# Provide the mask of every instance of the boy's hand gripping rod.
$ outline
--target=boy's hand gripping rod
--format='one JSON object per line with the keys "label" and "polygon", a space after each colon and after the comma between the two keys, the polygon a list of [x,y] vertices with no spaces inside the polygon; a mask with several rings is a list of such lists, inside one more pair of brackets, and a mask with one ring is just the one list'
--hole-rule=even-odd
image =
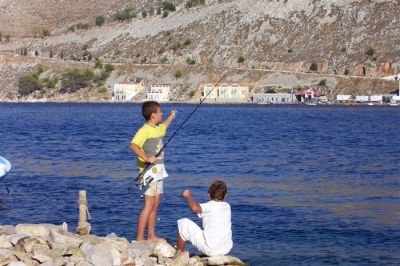
{"label": "boy's hand gripping rod", "polygon": [[[217,87],[225,77],[226,72],[216,84],[207,94],[193,110],[187,117],[183,122],[175,131],[162,147],[157,153],[154,157],[158,157],[169,143],[176,135],[178,132],[183,126],[190,118],[193,114],[200,106],[210,94],[211,94],[215,87]],[[134,180],[134,182],[131,182],[128,186],[128,191],[132,190],[134,186],[139,186],[143,183],[143,187],[141,188],[141,192],[142,194],[148,189],[151,182],[154,178],[153,177],[149,177],[145,180],[143,180],[144,175],[150,167],[155,164],[148,164],[150,163],[146,164],[143,170]]]}

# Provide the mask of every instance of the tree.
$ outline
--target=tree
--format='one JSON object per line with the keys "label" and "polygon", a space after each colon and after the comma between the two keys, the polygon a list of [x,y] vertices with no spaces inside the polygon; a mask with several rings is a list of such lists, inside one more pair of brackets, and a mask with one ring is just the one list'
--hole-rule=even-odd
{"label": "tree", "polygon": [[292,53],[293,51],[292,47],[291,49],[290,47],[288,50],[288,53]]}
{"label": "tree", "polygon": [[6,37],[5,37],[7,42],[9,42],[11,38],[12,37],[8,34],[7,33]]}
{"label": "tree", "polygon": [[176,7],[175,6],[172,2],[167,1],[163,1],[165,2],[162,2],[163,11],[164,10],[173,12],[176,11]]}
{"label": "tree", "polygon": [[37,50],[35,50],[35,56],[39,56],[39,51]]}
{"label": "tree", "polygon": [[38,90],[42,89],[43,86],[42,85],[37,75],[33,74],[32,75],[28,75],[20,77],[18,81],[18,94],[22,95],[22,96],[30,94],[35,91]]}
{"label": "tree", "polygon": [[348,76],[346,75],[349,75],[349,70],[347,69],[345,69],[344,74],[344,75]]}
{"label": "tree", "polygon": [[50,58],[53,58],[53,52],[54,51],[50,50],[49,55]]}
{"label": "tree", "polygon": [[62,50],[60,54],[60,59],[64,59],[64,51]]}
{"label": "tree", "polygon": [[103,16],[96,16],[95,21],[95,25],[100,27],[105,24],[105,17]]}
{"label": "tree", "polygon": [[314,72],[318,71],[318,65],[316,63],[312,63],[309,69],[311,69],[309,70]]}
{"label": "tree", "polygon": [[175,72],[175,78],[177,78],[178,79],[182,77],[182,72],[178,70]]}
{"label": "tree", "polygon": [[237,61],[239,63],[243,63],[245,60],[244,56],[241,55],[241,57],[240,55]]}
{"label": "tree", "polygon": [[74,92],[89,85],[89,81],[88,78],[92,76],[89,72],[83,73],[78,69],[73,69],[63,74],[62,79],[62,83],[61,87],[60,92],[65,93],[69,93]]}

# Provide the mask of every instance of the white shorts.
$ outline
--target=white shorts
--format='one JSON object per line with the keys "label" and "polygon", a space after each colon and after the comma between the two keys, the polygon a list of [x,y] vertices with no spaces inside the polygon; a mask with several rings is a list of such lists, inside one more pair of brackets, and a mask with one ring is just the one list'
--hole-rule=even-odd
{"label": "white shorts", "polygon": [[151,196],[155,196],[161,194],[163,194],[163,180],[153,180],[150,184],[150,186],[146,191],[144,194],[144,195]]}

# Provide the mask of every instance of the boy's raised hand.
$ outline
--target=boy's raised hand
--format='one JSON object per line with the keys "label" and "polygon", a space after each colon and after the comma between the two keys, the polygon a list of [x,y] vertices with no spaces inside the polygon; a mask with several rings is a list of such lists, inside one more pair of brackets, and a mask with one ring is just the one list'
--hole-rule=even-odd
{"label": "boy's raised hand", "polygon": [[185,198],[190,197],[191,197],[191,191],[187,189],[185,191],[184,189],[183,195]]}
{"label": "boy's raised hand", "polygon": [[177,110],[172,110],[170,113],[170,117],[173,119],[175,119],[177,112]]}

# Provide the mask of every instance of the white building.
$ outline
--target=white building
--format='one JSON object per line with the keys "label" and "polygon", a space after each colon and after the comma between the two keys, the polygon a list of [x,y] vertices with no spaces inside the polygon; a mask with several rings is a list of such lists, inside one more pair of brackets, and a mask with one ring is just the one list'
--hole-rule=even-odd
{"label": "white building", "polygon": [[144,99],[144,101],[148,101],[150,100],[160,102],[168,102],[170,98],[170,86],[168,85],[152,85],[148,91],[147,92],[146,99]]}
{"label": "white building", "polygon": [[362,103],[363,101],[364,103],[369,101],[369,96],[362,95],[360,96],[356,96],[356,102]]}
{"label": "white building", "polygon": [[258,103],[263,104],[263,103],[267,104],[271,103],[272,104],[283,104],[290,103],[294,102],[295,97],[293,94],[287,93],[256,93],[252,95],[252,100],[254,103]]}
{"label": "white building", "polygon": [[381,103],[383,102],[383,95],[371,95],[370,98],[370,102]]}
{"label": "white building", "polygon": [[113,100],[116,101],[127,101],[131,100],[135,96],[144,89],[143,85],[140,83],[135,84],[127,83],[120,83],[118,84],[114,84],[113,91]]}
{"label": "white building", "polygon": [[352,96],[350,95],[337,95],[336,100],[342,102],[343,102],[351,100]]}
{"label": "white building", "polygon": [[223,83],[215,87],[215,84],[206,84],[203,89],[202,97],[207,97],[207,100],[211,101],[220,102],[243,102],[247,101],[251,89],[247,86],[241,86],[235,83]]}

